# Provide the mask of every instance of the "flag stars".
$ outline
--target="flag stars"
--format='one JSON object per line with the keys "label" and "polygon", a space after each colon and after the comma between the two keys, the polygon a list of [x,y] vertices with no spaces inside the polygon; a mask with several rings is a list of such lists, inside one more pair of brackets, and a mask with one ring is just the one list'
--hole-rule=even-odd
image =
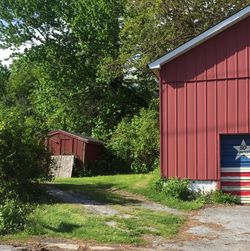
{"label": "flag stars", "polygon": [[241,145],[235,146],[232,147],[238,151],[236,156],[235,160],[239,159],[239,158],[244,156],[248,158],[250,158],[250,146],[247,146],[244,139],[243,139],[241,143]]}

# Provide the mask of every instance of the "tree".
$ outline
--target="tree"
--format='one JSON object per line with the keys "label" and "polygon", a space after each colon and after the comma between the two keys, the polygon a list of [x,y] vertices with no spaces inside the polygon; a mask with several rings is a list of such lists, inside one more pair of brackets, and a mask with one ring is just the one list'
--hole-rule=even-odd
{"label": "tree", "polygon": [[3,98],[6,94],[7,83],[8,81],[10,72],[9,71],[6,67],[0,64],[0,97]]}
{"label": "tree", "polygon": [[1,109],[0,120],[1,118],[0,127],[0,152],[1,156],[0,167],[0,198],[3,199],[7,197],[16,196],[19,198],[26,199],[33,196],[35,186],[40,183],[52,179],[50,168],[50,155],[46,150],[43,143],[44,138],[35,131],[35,129],[23,115],[22,112],[15,109],[7,110],[9,109]]}
{"label": "tree", "polygon": [[159,162],[158,160],[159,156],[159,134],[158,113],[155,105],[147,109],[143,108],[140,111],[139,115],[136,115],[130,119],[125,117],[118,125],[112,136],[112,137],[108,145],[111,150],[115,155],[123,160],[129,164],[132,171],[136,173],[143,173],[151,171],[158,166]]}
{"label": "tree", "polygon": [[[120,18],[122,14],[123,6],[119,0],[75,1],[68,3],[61,1],[42,1],[48,8],[40,7],[41,1],[34,0],[30,2],[22,2],[2,1],[0,6],[5,7],[0,10],[0,17],[6,21],[2,24],[1,44],[6,47],[10,46],[18,48],[21,44],[32,43],[36,46],[26,51],[24,56],[18,58],[12,66],[9,91],[14,103],[22,105],[36,115],[48,129],[60,128],[93,134],[101,139],[109,136],[112,129],[123,116],[130,113],[134,114],[142,107],[148,105],[143,96],[137,93],[136,88],[124,82],[123,69],[118,65],[119,46]],[[51,9],[51,14],[47,14],[47,8]]]}

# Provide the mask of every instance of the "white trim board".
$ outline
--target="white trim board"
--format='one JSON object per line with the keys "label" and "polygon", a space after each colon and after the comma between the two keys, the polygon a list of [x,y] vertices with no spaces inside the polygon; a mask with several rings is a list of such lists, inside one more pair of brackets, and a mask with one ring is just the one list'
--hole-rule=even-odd
{"label": "white trim board", "polygon": [[250,191],[250,186],[222,186],[222,190],[225,191]]}
{"label": "white trim board", "polygon": [[221,181],[226,182],[226,181],[230,182],[233,181],[237,182],[238,180],[238,182],[243,181],[249,182],[250,181],[250,177],[246,176],[239,177],[237,176],[222,176],[221,179]]}
{"label": "white trim board", "polygon": [[221,170],[221,172],[250,172],[250,167],[237,167],[239,168],[235,167],[222,167]]}
{"label": "white trim board", "polygon": [[249,16],[250,14],[250,6],[247,6],[247,7],[233,15],[229,17],[223,21],[197,36],[189,41],[180,46],[166,54],[148,65],[149,68],[157,75],[159,75],[159,71],[161,68],[161,66],[188,51],[202,43],[218,34],[230,27]]}

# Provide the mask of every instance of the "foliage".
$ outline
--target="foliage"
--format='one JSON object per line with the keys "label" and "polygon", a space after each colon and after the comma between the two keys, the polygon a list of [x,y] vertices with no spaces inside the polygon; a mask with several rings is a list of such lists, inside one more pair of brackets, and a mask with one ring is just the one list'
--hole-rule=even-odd
{"label": "foliage", "polygon": [[158,179],[155,183],[155,190],[163,194],[168,198],[173,198],[185,201],[190,200],[195,200],[199,203],[204,204],[212,204],[216,203],[223,204],[235,204],[239,202],[238,197],[221,191],[216,190],[209,193],[206,193],[192,189],[190,185],[190,181],[187,179],[181,179],[172,177],[172,178],[167,179],[163,178]]}
{"label": "foliage", "polygon": [[26,121],[21,112],[14,110],[9,110],[4,114],[0,114],[1,123],[0,124],[0,153],[1,157],[0,166],[0,191],[2,197],[7,196],[9,192],[13,191],[23,199],[28,199],[34,191],[34,185],[51,179],[50,166],[50,154],[45,150],[42,135],[37,135],[35,129],[32,124],[29,126],[29,120]]}
{"label": "foliage", "polygon": [[[119,45],[120,19],[123,9],[122,3],[118,0],[102,1],[87,1],[83,0],[67,2],[62,0],[41,2],[37,0],[26,2],[0,1],[0,7],[5,8],[0,10],[0,19],[5,20],[0,24],[1,35],[0,39],[2,47],[10,47],[18,49],[21,44],[33,44],[32,48],[24,52],[23,57],[19,55],[11,68],[10,87],[7,93],[11,96],[13,106],[20,105],[29,110],[31,114],[43,129],[63,129],[87,134],[102,139],[108,139],[114,128],[124,115],[137,112],[139,108],[146,105],[143,96],[137,95],[136,88],[124,83],[122,69],[116,61],[119,53]],[[114,67],[119,73],[113,72]],[[50,8],[50,15],[46,12]]]}
{"label": "foliage", "polygon": [[223,191],[217,191],[217,190],[207,194],[201,194],[199,198],[202,201],[207,204],[213,203],[226,204],[235,204],[239,203],[239,198],[230,194],[222,192]]}
{"label": "foliage", "polygon": [[144,109],[144,108],[140,110],[139,115],[136,115],[130,119],[126,118],[122,120],[119,124],[117,128],[114,132],[110,141],[109,146],[117,156],[126,161],[131,165],[131,171],[138,173],[143,173],[148,172],[152,170],[156,167],[158,163],[159,151],[159,140],[158,117],[158,113],[154,108]]}
{"label": "foliage", "polygon": [[6,92],[8,80],[10,72],[9,71],[6,67],[0,64],[0,96],[2,99],[5,94],[6,96]]}
{"label": "foliage", "polygon": [[7,234],[20,231],[24,229],[26,223],[27,213],[29,210],[27,205],[23,204],[16,199],[7,199],[3,201],[1,201],[0,210],[0,234]]}
{"label": "foliage", "polygon": [[172,177],[172,178],[167,179],[167,180],[163,178],[157,181],[156,184],[156,190],[160,192],[162,192],[168,197],[172,197],[178,199],[185,200],[189,200],[193,198],[193,194],[189,187],[190,181],[187,179],[181,179]]}

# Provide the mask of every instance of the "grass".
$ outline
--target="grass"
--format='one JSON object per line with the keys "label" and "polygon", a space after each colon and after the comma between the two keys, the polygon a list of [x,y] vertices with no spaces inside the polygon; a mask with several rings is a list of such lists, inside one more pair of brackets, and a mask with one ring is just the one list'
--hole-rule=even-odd
{"label": "grass", "polygon": [[72,190],[82,192],[92,198],[108,203],[114,204],[119,201],[119,203],[125,203],[124,198],[116,194],[112,193],[112,189],[120,189],[137,194],[142,195],[151,200],[173,208],[185,210],[193,210],[201,208],[205,204],[201,200],[185,201],[180,200],[172,198],[166,198],[165,194],[155,191],[154,186],[155,181],[159,179],[159,172],[154,172],[149,174],[132,174],[126,175],[104,176],[77,178],[64,179],[60,178],[56,179],[54,183],[59,187],[64,190]]}
{"label": "grass", "polygon": [[25,232],[29,235],[44,235],[52,237],[74,238],[84,240],[96,240],[97,242],[116,243],[139,243],[140,239],[135,235],[125,231],[109,226],[105,223],[110,219],[96,215],[92,215],[86,212],[83,207],[75,205],[63,204],[55,204],[53,205],[48,205],[39,207],[34,213],[30,219],[30,222]]}
{"label": "grass", "polygon": [[[21,241],[38,236],[57,238],[65,238],[92,241],[99,243],[130,244],[144,244],[145,240],[144,236],[149,234],[153,236],[161,236],[165,238],[171,238],[178,233],[185,220],[183,217],[136,207],[138,200],[127,198],[118,193],[114,193],[114,190],[120,189],[137,194],[142,195],[149,199],[171,207],[186,210],[198,209],[204,204],[198,201],[182,201],[175,199],[169,199],[161,193],[155,191],[154,187],[155,181],[159,179],[159,174],[155,172],[148,174],[139,174],[91,177],[63,179],[57,179],[50,185],[65,190],[71,190],[80,192],[97,201],[102,202],[118,210],[119,214],[114,216],[107,216],[97,215],[86,210],[82,205],[72,204],[66,204],[49,200],[45,195],[44,201],[37,205],[33,213],[29,216],[26,229],[22,232],[17,234],[0,237],[0,241],[13,240]],[[126,214],[126,218],[121,216]]]}
{"label": "grass", "polygon": [[157,236],[161,236],[169,238],[178,233],[178,231],[184,220],[182,218],[172,215],[167,214],[162,212],[154,212],[150,210],[146,209],[136,209],[136,210],[131,218],[124,218],[114,217],[113,219],[117,222],[119,227],[128,231],[132,231],[136,234],[141,236],[145,234],[149,234]]}
{"label": "grass", "polygon": [[[160,212],[154,212],[150,210],[140,209],[129,209],[125,212],[132,216],[128,218],[123,218],[119,216],[103,216],[91,214],[84,210],[83,206],[75,205],[54,203],[56,204],[39,205],[34,212],[30,215],[27,226],[25,231],[12,235],[0,237],[0,240],[25,240],[33,236],[43,236],[59,238],[66,238],[90,241],[95,241],[99,243],[139,244],[144,244],[143,235],[148,234],[159,236],[167,237],[169,238],[176,234],[183,223],[184,219],[183,218]],[[116,226],[109,226],[108,222],[115,222]]]}

